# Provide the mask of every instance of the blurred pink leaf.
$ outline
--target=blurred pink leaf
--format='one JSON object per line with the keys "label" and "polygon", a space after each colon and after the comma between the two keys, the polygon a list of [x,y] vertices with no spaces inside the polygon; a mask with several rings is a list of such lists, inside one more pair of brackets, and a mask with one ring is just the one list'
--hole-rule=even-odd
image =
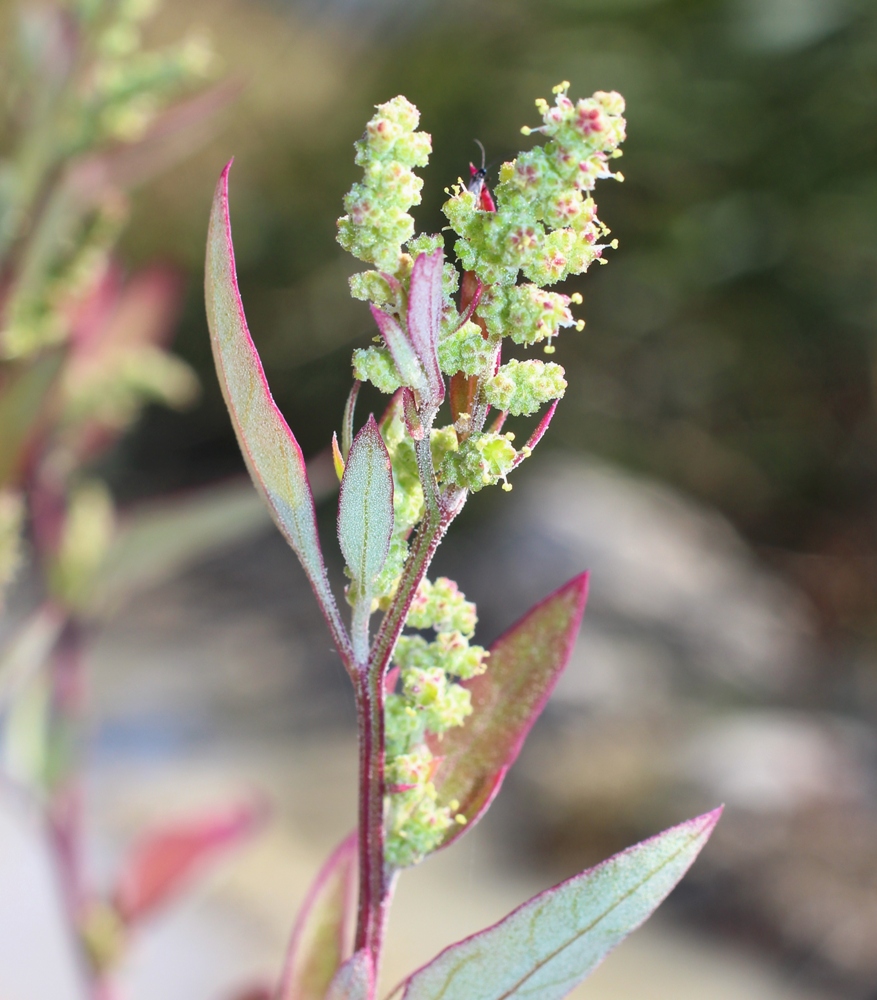
{"label": "blurred pink leaf", "polygon": [[233,81],[225,81],[189,99],[180,102],[160,113],[144,135],[134,143],[122,143],[110,149],[75,161],[69,169],[65,181],[67,191],[80,210],[88,209],[99,203],[109,191],[130,189],[171,167],[197,149],[215,133],[217,114],[238,97],[241,85]]}
{"label": "blurred pink leaf", "polygon": [[402,1000],[510,1000],[525,997],[529,1000],[561,1000],[601,962],[603,958],[652,913],[684,875],[709,838],[723,810],[718,809],[675,826],[532,898],[495,925],[447,948],[409,978]]}
{"label": "blurred pink leaf", "polygon": [[498,792],[506,773],[514,762],[532,726],[544,707],[572,652],[584,611],[588,585],[588,573],[574,578],[532,609],[492,645],[485,673],[462,683],[471,693],[473,712],[463,726],[448,730],[442,737],[430,736],[429,742],[432,753],[444,758],[435,779],[439,803],[466,817],[466,825],[452,827],[442,847],[453,841],[478,821]]}
{"label": "blurred pink leaf", "polygon": [[356,884],[358,836],[354,832],[335,850],[319,873],[300,910],[293,932],[275,1000],[323,1000],[334,976],[352,953],[354,928],[356,916]]}
{"label": "blurred pink leaf", "polygon": [[216,190],[209,227],[205,276],[205,296],[212,346],[220,384],[245,461],[255,484],[263,496],[278,527],[300,559],[331,628],[339,649],[346,649],[349,644],[329,584],[319,542],[313,498],[301,449],[272,397],[261,362],[248,329],[237,282],[228,203],[228,176],[231,166],[230,162],[222,173]]}
{"label": "blurred pink leaf", "polygon": [[368,594],[386,562],[394,525],[393,488],[393,475],[389,454],[374,417],[370,416],[369,420],[354,438],[346,463],[340,489],[338,513],[338,536],[342,552],[353,579],[362,594]]}
{"label": "blurred pink leaf", "polygon": [[179,312],[183,289],[182,275],[175,269],[167,266],[152,266],[139,271],[125,283],[121,267],[112,263],[84,301],[78,304],[71,321],[71,340],[75,361],[89,359],[93,363],[96,356],[146,345],[166,345],[169,341]]}
{"label": "blurred pink leaf", "polygon": [[123,920],[129,923],[138,921],[166,902],[179,891],[194,873],[220,853],[238,845],[251,836],[263,823],[266,813],[264,805],[251,802],[183,821],[173,823],[148,835],[134,849],[119,878],[114,895],[114,902]]}

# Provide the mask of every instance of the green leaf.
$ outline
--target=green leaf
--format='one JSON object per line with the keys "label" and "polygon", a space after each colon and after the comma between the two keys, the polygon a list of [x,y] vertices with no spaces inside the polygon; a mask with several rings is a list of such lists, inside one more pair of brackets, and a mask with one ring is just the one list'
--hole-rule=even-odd
{"label": "green leaf", "polygon": [[495,642],[490,649],[486,672],[462,683],[471,693],[473,712],[464,725],[449,730],[440,737],[430,737],[430,747],[435,756],[443,759],[435,779],[439,805],[450,807],[468,820],[465,825],[455,824],[449,831],[444,846],[456,839],[477,822],[498,792],[506,773],[514,762],[533,724],[543,709],[573,650],[586,602],[589,575],[585,573],[574,578],[533,608]]}
{"label": "green leaf", "polygon": [[351,956],[356,912],[356,882],[358,835],[354,832],[335,850],[319,873],[299,913],[289,946],[280,984],[275,996],[277,1000],[323,1000],[332,981],[341,966]]}
{"label": "green leaf", "polygon": [[212,348],[222,390],[245,461],[255,484],[262,494],[277,525],[300,559],[339,645],[343,645],[343,629],[330,589],[319,543],[313,498],[301,449],[271,395],[262,365],[247,326],[237,281],[228,205],[228,186],[229,162],[220,177],[213,204],[208,235],[205,277],[205,293]]}
{"label": "green leaf", "polygon": [[374,975],[371,957],[367,951],[362,950],[355,953],[338,971],[326,992],[324,1000],[372,1000],[374,993]]}
{"label": "green leaf", "polygon": [[402,328],[393,317],[372,305],[371,311],[394,362],[404,385],[423,391],[426,389],[427,381],[423,367],[417,354]]}
{"label": "green leaf", "polygon": [[350,450],[341,484],[338,514],[338,535],[341,549],[357,590],[363,595],[369,594],[386,561],[394,526],[393,495],[393,478],[390,458],[374,417],[370,416],[369,421],[356,436]]}
{"label": "green leaf", "polygon": [[492,927],[445,949],[437,958],[413,974],[408,981],[402,1000],[509,1000],[516,997],[531,1000],[558,1000],[566,995],[599,964],[602,959],[653,912],[683,876],[709,838],[722,812],[718,809],[681,824],[635,846],[531,899]]}

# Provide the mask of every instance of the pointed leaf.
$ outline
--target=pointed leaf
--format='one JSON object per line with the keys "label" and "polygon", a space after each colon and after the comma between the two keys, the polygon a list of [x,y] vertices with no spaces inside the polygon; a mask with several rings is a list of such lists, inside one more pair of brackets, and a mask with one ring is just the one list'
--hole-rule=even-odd
{"label": "pointed leaf", "polygon": [[[516,468],[524,459],[530,455],[547,431],[557,408],[558,400],[554,400],[531,435],[526,444],[517,455],[512,467]],[[499,424],[497,430],[504,424],[505,415]]]}
{"label": "pointed leaf", "polygon": [[328,617],[333,620],[337,615],[320,549],[313,499],[301,449],[271,395],[260,359],[248,329],[238,287],[228,205],[228,186],[229,162],[220,177],[213,204],[208,235],[205,283],[207,314],[212,346],[220,383],[243,455],[253,480],[265,499],[277,525],[297,554]]}
{"label": "pointed leaf", "polygon": [[517,997],[529,1000],[558,1000],[566,995],[599,964],[606,955],[653,912],[683,876],[705,844],[722,812],[718,809],[681,824],[635,846],[531,899],[492,927],[447,948],[409,979],[402,1000],[510,1000]]}
{"label": "pointed leaf", "polygon": [[296,921],[275,1000],[323,1000],[335,974],[352,953],[354,923],[356,916],[356,882],[358,835],[354,832],[335,850],[319,873],[307,896]]}
{"label": "pointed leaf", "polygon": [[354,581],[361,591],[367,593],[383,568],[388,553],[394,525],[392,470],[389,455],[373,416],[354,439],[346,464],[340,490],[338,518],[338,535],[341,549]]}
{"label": "pointed leaf", "polygon": [[245,803],[191,820],[174,823],[147,836],[133,851],[120,876],[114,896],[114,902],[123,920],[130,923],[139,920],[170,899],[186,883],[193,873],[222,851],[237,845],[252,835],[264,820],[265,810],[262,804]]}
{"label": "pointed leaf", "polygon": [[426,374],[416,351],[403,330],[395,318],[372,305],[371,310],[383,338],[404,384],[422,391],[426,389],[427,383]]}
{"label": "pointed leaf", "polygon": [[431,254],[420,254],[415,261],[410,281],[407,317],[409,337],[424,369],[433,401],[437,405],[444,397],[444,385],[438,359],[438,345],[443,299],[442,285],[444,257],[440,247]]}
{"label": "pointed leaf", "polygon": [[361,385],[360,380],[354,380],[353,384],[345,404],[342,427],[341,450],[341,455],[345,462],[352,443],[354,422],[355,408]]}
{"label": "pointed leaf", "polygon": [[435,782],[440,805],[458,804],[452,808],[467,818],[466,826],[455,825],[449,832],[443,847],[472,827],[486,810],[497,793],[508,770],[514,762],[532,726],[544,707],[572,652],[583,614],[587,595],[588,577],[586,572],[574,578],[532,609],[492,645],[486,673],[463,683],[471,693],[473,712],[462,726],[447,731],[442,738],[431,737],[430,746],[434,754],[445,758],[437,774]]}
{"label": "pointed leaf", "polygon": [[337,434],[333,432],[332,445],[332,452],[333,464],[336,475],[339,482],[343,479],[345,465],[345,461],[342,455],[341,449],[338,443]]}
{"label": "pointed leaf", "polygon": [[325,1000],[371,1000],[374,993],[374,974],[372,961],[368,951],[362,950],[355,953],[338,971],[325,995]]}

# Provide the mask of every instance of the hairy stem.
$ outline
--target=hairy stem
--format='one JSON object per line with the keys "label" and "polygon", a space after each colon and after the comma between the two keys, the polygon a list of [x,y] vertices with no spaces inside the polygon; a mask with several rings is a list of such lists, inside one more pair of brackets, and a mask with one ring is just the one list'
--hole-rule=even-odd
{"label": "hairy stem", "polygon": [[359,814],[359,905],[355,949],[368,951],[372,959],[376,980],[393,881],[384,866],[384,847],[385,837],[383,811],[385,784],[384,684],[382,675],[376,669],[360,673],[357,691],[357,709],[359,729],[360,767]]}

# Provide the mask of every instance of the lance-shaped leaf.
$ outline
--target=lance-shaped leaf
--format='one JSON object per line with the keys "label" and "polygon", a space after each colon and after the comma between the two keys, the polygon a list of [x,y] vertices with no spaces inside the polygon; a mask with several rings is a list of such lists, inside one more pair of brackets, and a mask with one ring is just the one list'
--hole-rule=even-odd
{"label": "lance-shaped leaf", "polygon": [[319,873],[307,896],[296,921],[275,1000],[323,1000],[336,973],[353,952],[353,934],[356,915],[356,882],[358,837],[355,832],[335,850]]}
{"label": "lance-shaped leaf", "polygon": [[367,951],[362,950],[355,953],[337,972],[325,995],[325,1000],[371,1000],[374,994],[374,971],[371,956]]}
{"label": "lance-shaped leaf", "polygon": [[438,345],[443,299],[442,283],[444,258],[440,247],[431,254],[420,254],[415,261],[410,281],[407,319],[409,336],[426,374],[433,403],[438,405],[444,397],[444,383],[438,361]]}
{"label": "lance-shaped leaf", "polygon": [[368,422],[355,437],[348,456],[340,489],[338,516],[338,535],[341,549],[357,589],[363,594],[370,593],[373,582],[382,570],[388,554],[394,523],[393,498],[393,479],[390,458],[374,417],[370,416]]}
{"label": "lance-shaped leaf", "polygon": [[491,928],[451,946],[409,978],[402,1000],[508,1000],[525,997],[529,1000],[558,1000],[566,995],[600,963],[604,957],[649,916],[678,883],[709,838],[722,812],[718,809],[671,828],[534,897]]}
{"label": "lance-shaped leaf", "polygon": [[220,177],[213,204],[208,235],[205,280],[207,314],[212,346],[220,383],[243,455],[254,482],[266,501],[277,525],[299,557],[340,645],[345,645],[343,628],[329,585],[319,543],[313,498],[301,449],[271,395],[260,359],[248,329],[237,282],[228,204],[228,186],[229,162]]}
{"label": "lance-shaped leaf", "polygon": [[428,385],[425,371],[413,346],[395,318],[372,305],[371,311],[404,384],[424,392]]}
{"label": "lance-shaped leaf", "polygon": [[430,746],[435,756],[444,758],[435,780],[440,805],[450,805],[467,819],[466,826],[455,824],[442,846],[446,846],[477,822],[498,792],[506,773],[514,762],[532,726],[544,707],[571,655],[585,608],[589,575],[585,573],[574,578],[533,608],[491,646],[487,672],[462,684],[471,692],[473,712],[462,726],[451,729],[441,737],[430,737]]}
{"label": "lance-shaped leaf", "polygon": [[263,804],[246,803],[193,819],[172,824],[147,836],[135,847],[120,876],[114,895],[114,903],[123,920],[132,923],[144,917],[175,895],[197,870],[220,853],[241,843],[258,829],[266,816]]}

